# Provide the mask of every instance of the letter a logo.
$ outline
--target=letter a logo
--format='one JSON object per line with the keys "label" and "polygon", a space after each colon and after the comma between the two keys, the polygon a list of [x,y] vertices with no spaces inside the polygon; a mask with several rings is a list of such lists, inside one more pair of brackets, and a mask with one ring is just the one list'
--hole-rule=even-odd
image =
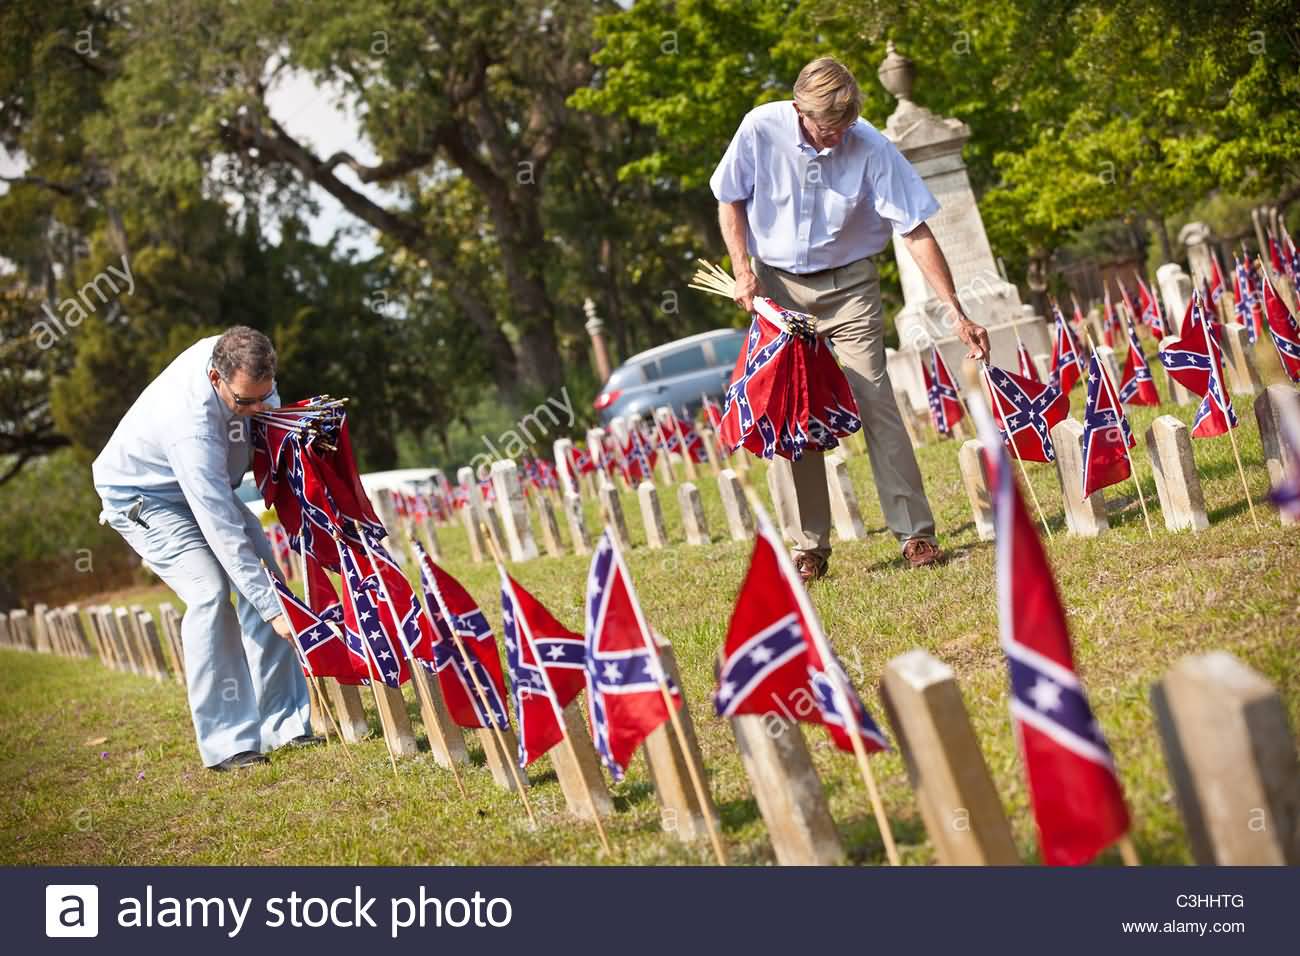
{"label": "letter a logo", "polygon": [[46,885],[46,936],[56,938],[77,937],[86,938],[98,936],[98,887],[94,885]]}

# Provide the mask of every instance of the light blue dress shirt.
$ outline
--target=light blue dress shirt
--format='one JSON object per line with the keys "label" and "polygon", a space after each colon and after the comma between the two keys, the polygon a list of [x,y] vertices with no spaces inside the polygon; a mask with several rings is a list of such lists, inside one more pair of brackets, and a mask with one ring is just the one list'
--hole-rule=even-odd
{"label": "light blue dress shirt", "polygon": [[[249,421],[228,409],[207,376],[217,335],[201,340],[181,353],[137,398],[92,466],[94,484],[106,511],[125,511],[138,496],[189,508],[206,542],[233,585],[268,622],[281,613],[273,590],[268,585],[247,526],[250,511],[234,492],[250,464]],[[279,406],[278,394],[273,394],[266,404]]]}
{"label": "light blue dress shirt", "polygon": [[914,168],[888,139],[860,117],[835,147],[818,150],[804,140],[792,100],[761,105],[746,115],[711,179],[712,192],[720,202],[746,201],[749,253],[767,265],[792,273],[804,274],[842,266],[883,251],[893,234],[907,234],[938,211],[939,204]]}

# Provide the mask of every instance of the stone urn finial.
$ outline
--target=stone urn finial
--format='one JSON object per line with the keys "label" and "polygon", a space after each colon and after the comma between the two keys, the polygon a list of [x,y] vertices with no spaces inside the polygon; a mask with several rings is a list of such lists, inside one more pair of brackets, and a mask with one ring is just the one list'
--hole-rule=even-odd
{"label": "stone urn finial", "polygon": [[878,77],[885,89],[902,103],[910,102],[915,71],[913,62],[905,56],[898,53],[892,40],[887,41],[886,56],[878,70]]}

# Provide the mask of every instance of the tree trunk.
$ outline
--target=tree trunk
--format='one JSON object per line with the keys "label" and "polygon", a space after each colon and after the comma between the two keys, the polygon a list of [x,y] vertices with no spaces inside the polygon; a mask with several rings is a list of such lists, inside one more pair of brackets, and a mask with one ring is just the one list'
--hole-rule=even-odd
{"label": "tree trunk", "polygon": [[1163,263],[1176,262],[1165,221],[1162,215],[1157,214],[1149,217],[1150,222],[1160,244]]}

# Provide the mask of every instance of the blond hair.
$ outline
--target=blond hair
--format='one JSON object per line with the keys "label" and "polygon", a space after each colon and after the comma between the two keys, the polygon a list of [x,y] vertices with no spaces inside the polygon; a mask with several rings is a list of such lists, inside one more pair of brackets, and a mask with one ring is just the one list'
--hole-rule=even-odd
{"label": "blond hair", "polygon": [[817,122],[836,127],[848,125],[856,119],[861,112],[862,94],[856,80],[848,68],[832,57],[820,57],[803,66],[794,84],[794,101],[801,111]]}

